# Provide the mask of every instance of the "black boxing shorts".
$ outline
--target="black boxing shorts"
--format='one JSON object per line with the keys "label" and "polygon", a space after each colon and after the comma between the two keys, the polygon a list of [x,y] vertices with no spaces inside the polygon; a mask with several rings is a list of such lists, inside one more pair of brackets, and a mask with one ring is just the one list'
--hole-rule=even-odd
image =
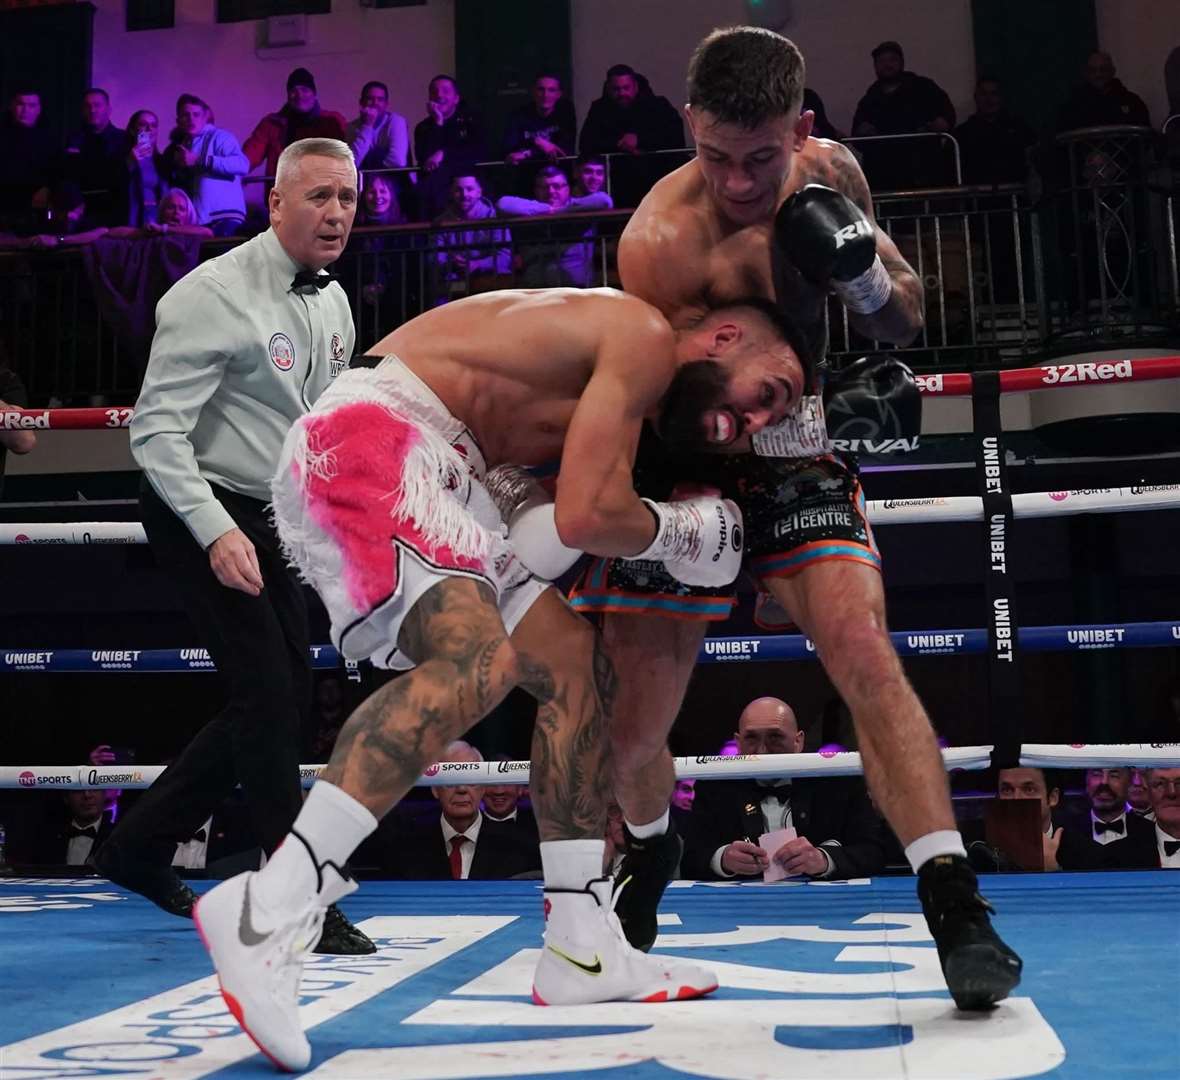
{"label": "black boxing shorts", "polygon": [[[837,454],[801,459],[712,454],[669,460],[645,438],[635,472],[636,490],[649,498],[668,499],[677,484],[714,487],[737,503],[743,513],[745,540],[744,567],[763,588],[767,579],[789,577],[822,562],[849,561],[881,569],[880,555],[867,519],[864,495],[853,463]],[[624,613],[660,615],[689,620],[721,621],[729,617],[737,601],[736,583],[718,589],[685,585],[669,575],[660,562],[596,557],[574,587],[569,601],[581,613]]]}

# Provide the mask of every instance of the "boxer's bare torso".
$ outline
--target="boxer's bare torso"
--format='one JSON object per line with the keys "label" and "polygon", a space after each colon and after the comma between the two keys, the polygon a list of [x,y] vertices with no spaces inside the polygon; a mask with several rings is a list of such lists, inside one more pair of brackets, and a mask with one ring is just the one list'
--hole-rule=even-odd
{"label": "boxer's bare torso", "polygon": [[396,354],[470,430],[490,466],[505,462],[533,466],[560,458],[575,412],[593,375],[618,373],[604,396],[585,399],[595,409],[634,415],[637,424],[656,407],[675,369],[673,332],[657,311],[643,301],[612,289],[501,290],[453,302],[412,319],[368,351],[375,356]]}
{"label": "boxer's bare torso", "polygon": [[[658,307],[677,331],[694,325],[710,309],[752,295],[775,301],[792,317],[818,358],[825,354],[827,342],[825,318],[826,290],[806,280],[797,269],[772,254],[774,212],[791,195],[809,183],[820,184],[842,192],[872,219],[871,196],[864,176],[851,153],[837,142],[809,137],[795,153],[772,210],[753,224],[738,225],[726,219],[713,200],[696,158],[655,184],[631,219],[620,241],[618,263],[624,288]],[[878,230],[878,251],[887,269],[912,273],[888,237]]]}

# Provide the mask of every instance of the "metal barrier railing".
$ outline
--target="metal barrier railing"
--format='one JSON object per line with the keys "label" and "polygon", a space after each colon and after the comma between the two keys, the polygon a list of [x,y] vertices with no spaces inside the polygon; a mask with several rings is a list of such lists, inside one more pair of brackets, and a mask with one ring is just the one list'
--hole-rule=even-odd
{"label": "metal barrier railing", "polygon": [[[859,152],[859,156],[879,150],[889,151],[890,179],[899,180],[902,186],[926,186],[952,183],[957,186],[962,184],[961,156],[958,141],[948,132],[915,132],[894,135],[854,136],[842,140],[843,144]],[[930,142],[935,142],[941,151],[950,150],[953,172],[949,175],[939,175],[937,158],[926,153]],[[868,174],[872,172],[871,160],[863,163]],[[869,174],[870,185],[874,185],[874,177]]]}

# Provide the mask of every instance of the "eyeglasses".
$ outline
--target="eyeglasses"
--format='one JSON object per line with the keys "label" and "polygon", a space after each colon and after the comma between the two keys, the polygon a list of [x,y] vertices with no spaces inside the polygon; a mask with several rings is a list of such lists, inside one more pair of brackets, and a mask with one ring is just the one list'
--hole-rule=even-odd
{"label": "eyeglasses", "polygon": [[1180,795],[1180,777],[1169,780],[1164,778],[1153,779],[1150,784],[1150,788],[1153,793],[1161,794],[1170,789]]}

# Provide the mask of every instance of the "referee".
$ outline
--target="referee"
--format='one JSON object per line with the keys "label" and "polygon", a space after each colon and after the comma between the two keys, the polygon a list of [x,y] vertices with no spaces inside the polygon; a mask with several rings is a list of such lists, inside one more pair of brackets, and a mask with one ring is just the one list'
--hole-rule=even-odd
{"label": "referee", "polygon": [[[271,480],[286,434],[346,365],[356,336],[346,294],[323,269],[340,257],[347,243],[357,204],[357,171],[349,146],[333,139],[304,139],[283,150],[269,197],[270,230],[195,268],[160,300],[151,355],[130,429],[130,449],[143,472],[140,499],[143,524],[157,561],[174,578],[190,617],[228,689],[228,702],[149,789],[104,845],[96,865],[110,880],[142,894],[173,914],[190,917],[195,896],[170,866],[177,842],[193,835],[240,782],[259,841],[269,855],[289,831],[302,804],[297,751],[311,699],[308,611],[297,573],[287,566],[267,511]],[[376,947],[336,909],[330,909],[317,951],[343,954],[372,953]]]}

